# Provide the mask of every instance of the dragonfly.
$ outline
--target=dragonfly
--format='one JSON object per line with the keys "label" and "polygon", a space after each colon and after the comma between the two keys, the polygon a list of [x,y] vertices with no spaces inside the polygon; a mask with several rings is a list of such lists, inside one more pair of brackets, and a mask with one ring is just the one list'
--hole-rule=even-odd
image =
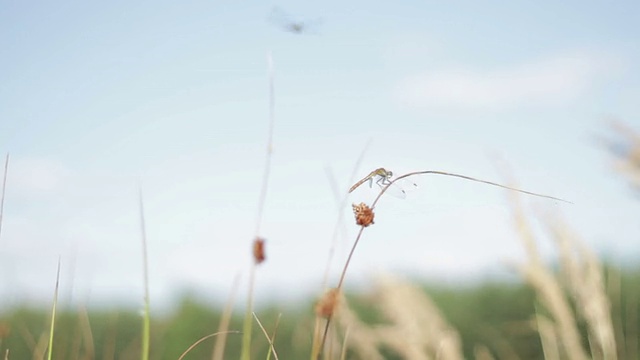
{"label": "dragonfly", "polygon": [[[402,198],[406,197],[406,191],[401,187],[397,186],[398,182],[390,180],[394,173],[383,168],[378,168],[370,173],[351,187],[349,193],[353,192],[359,186],[368,181],[371,188],[374,182],[382,188],[389,185],[386,192],[394,196]],[[406,181],[405,177],[413,175],[426,174],[434,174],[459,178],[502,188],[530,195],[564,202],[572,204],[572,202],[555,197],[527,191],[512,187],[464,175],[440,171],[430,170],[428,171],[423,171],[413,172],[402,176],[400,181]],[[414,188],[418,186],[412,182],[410,188]]]}
{"label": "dragonfly", "polygon": [[[396,197],[401,198],[406,198],[406,192],[404,188],[400,186],[395,183],[391,184],[391,179],[393,175],[393,172],[383,168],[379,168],[374,170],[366,176],[357,182],[349,189],[349,193],[353,192],[357,188],[361,185],[368,181],[369,183],[369,187],[372,187],[374,182],[380,187],[382,188],[388,185],[390,185],[386,192]],[[410,185],[413,187],[418,187],[414,182]]]}
{"label": "dragonfly", "polygon": [[294,20],[291,16],[281,9],[277,7],[273,8],[269,18],[271,22],[286,31],[292,33],[297,34],[314,33],[320,22],[320,19],[303,21],[299,20]]}

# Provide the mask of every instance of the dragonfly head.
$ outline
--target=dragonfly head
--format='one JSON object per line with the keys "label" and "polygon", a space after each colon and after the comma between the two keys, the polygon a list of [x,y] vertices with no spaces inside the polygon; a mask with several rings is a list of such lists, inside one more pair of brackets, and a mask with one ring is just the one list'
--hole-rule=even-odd
{"label": "dragonfly head", "polygon": [[391,178],[393,176],[393,172],[391,171],[387,171],[386,173],[386,177],[389,178]]}

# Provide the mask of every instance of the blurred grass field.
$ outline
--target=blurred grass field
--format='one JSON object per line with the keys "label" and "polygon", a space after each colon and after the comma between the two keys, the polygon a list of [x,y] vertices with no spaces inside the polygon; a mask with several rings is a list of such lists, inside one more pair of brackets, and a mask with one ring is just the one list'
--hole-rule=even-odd
{"label": "blurred grass field", "polygon": [[[454,286],[422,282],[418,279],[407,281],[388,275],[376,277],[373,287],[355,292],[340,293],[340,300],[331,304],[327,340],[320,358],[332,359],[640,359],[640,267],[632,265],[604,264],[559,215],[541,215],[539,220],[554,241],[557,257],[552,263],[543,262],[537,250],[538,241],[533,233],[520,194],[510,192],[514,227],[518,229],[519,239],[528,256],[526,261],[509,265],[523,280],[516,282],[489,280],[473,284]],[[244,356],[256,359],[312,359],[325,320],[314,312],[317,298],[284,305],[274,303],[254,308],[250,297],[248,305],[273,340],[274,355],[270,353],[269,341],[258,326],[251,327],[249,352],[242,353],[243,339],[242,331],[254,320],[250,312],[232,312],[227,325],[225,308],[195,295],[184,295],[171,312],[150,315],[150,359],[236,359]],[[54,359],[144,359],[142,321],[137,309],[123,308],[111,310],[72,308],[61,302],[56,315],[52,347],[47,349],[53,314],[50,309],[20,306],[4,310],[0,315],[0,352],[5,359],[43,359],[47,353]],[[640,138],[628,127],[614,122],[617,138],[603,141],[604,148],[613,155],[615,173],[637,190],[640,176]],[[264,249],[254,243],[255,271],[264,259]],[[205,337],[220,331],[233,331],[217,342],[215,336]],[[203,340],[185,355],[185,350],[199,341]]]}
{"label": "blurred grass field", "polygon": [[[485,347],[495,359],[545,359],[544,353],[534,316],[537,304],[535,292],[528,285],[487,281],[482,283],[464,287],[448,287],[412,283],[416,290],[424,293],[426,299],[431,299],[432,303],[425,303],[425,307],[434,305],[459,336],[461,352],[466,359],[483,358],[476,355],[477,349]],[[53,359],[139,359],[141,339],[140,314],[132,309],[95,310],[75,309],[63,309],[57,319]],[[215,332],[222,316],[222,310],[196,296],[184,296],[171,313],[152,316],[151,359],[177,359],[190,345],[203,336]],[[605,268],[608,296],[612,300],[611,309],[619,359],[638,359],[638,338],[640,282],[640,271],[631,269],[623,271]],[[0,321],[0,336],[3,355],[9,349],[9,359],[24,359],[41,358],[48,328],[49,309],[24,307],[3,313]],[[282,313],[275,344],[280,359],[304,359],[309,357],[311,335],[313,331],[313,298],[295,305],[284,307],[274,304],[255,309],[265,326],[272,326],[279,313]],[[391,322],[377,308],[376,292],[372,288],[370,293],[348,293],[349,305],[362,321],[373,330]],[[237,359],[240,355],[241,335],[233,334],[228,336],[224,359]],[[185,359],[210,359],[215,342],[210,340],[191,351]],[[266,359],[268,341],[256,336],[252,345],[253,358]],[[588,345],[587,324],[582,321],[577,322],[585,349]],[[382,345],[380,352],[387,359],[406,359]],[[236,313],[231,320],[230,329],[242,329],[242,313]],[[361,359],[354,351],[347,358]],[[605,357],[593,355],[594,360]]]}

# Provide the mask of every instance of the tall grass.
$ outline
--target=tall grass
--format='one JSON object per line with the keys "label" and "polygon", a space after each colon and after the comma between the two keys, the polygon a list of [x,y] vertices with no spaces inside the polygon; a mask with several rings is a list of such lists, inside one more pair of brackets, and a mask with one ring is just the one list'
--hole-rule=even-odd
{"label": "tall grass", "polygon": [[269,119],[266,154],[265,165],[262,180],[262,185],[258,205],[258,210],[256,220],[255,236],[253,242],[253,260],[250,267],[249,284],[249,288],[243,326],[243,338],[241,360],[250,360],[253,316],[253,295],[256,269],[258,265],[264,261],[264,240],[261,235],[261,228],[268,189],[270,175],[273,150],[273,137],[275,122],[275,75],[272,56],[271,52],[267,52],[267,56],[269,80]]}
{"label": "tall grass", "polygon": [[143,305],[142,328],[142,337],[141,360],[149,360],[150,342],[150,301],[149,288],[148,267],[147,244],[146,230],[143,198],[142,191],[140,188],[139,195],[140,227],[141,233],[142,256],[143,268],[143,280],[144,292]]}
{"label": "tall grass", "polygon": [[53,348],[54,335],[55,331],[56,317],[56,313],[58,301],[59,284],[60,272],[60,259],[58,259],[58,263],[56,275],[56,280],[53,300],[51,316],[50,329],[49,333],[48,354],[47,359],[52,360]]}

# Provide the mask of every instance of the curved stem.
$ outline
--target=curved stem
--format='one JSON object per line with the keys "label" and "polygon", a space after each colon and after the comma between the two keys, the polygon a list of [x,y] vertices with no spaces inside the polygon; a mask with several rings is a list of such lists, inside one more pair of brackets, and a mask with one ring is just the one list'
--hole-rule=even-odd
{"label": "curved stem", "polygon": [[503,185],[493,182],[479,179],[459,174],[440,171],[429,170],[427,171],[420,171],[408,173],[398,177],[394,179],[388,184],[384,187],[375,199],[371,206],[372,211],[380,198],[387,190],[391,185],[397,181],[407,177],[418,175],[424,175],[431,174],[448,176],[460,178],[467,180],[486,184],[534,196],[560,201],[567,203],[573,204],[572,202],[555,197],[536,193],[523,190]]}
{"label": "curved stem", "polygon": [[[366,226],[362,226],[358,234],[349,254],[341,275],[337,288],[338,292],[339,292],[344,282],[346,275],[347,270],[353,255],[358,244],[362,234],[365,227]],[[326,340],[328,333],[329,328],[332,317],[330,314],[327,319],[322,339],[320,346],[320,350],[318,353],[318,360],[322,353]]]}
{"label": "curved stem", "polygon": [[178,359],[178,360],[182,360],[186,355],[188,353],[199,344],[205,340],[212,337],[222,334],[240,333],[237,331],[218,331],[220,332],[213,333],[205,336],[201,338],[194,343],[182,353],[182,354]]}
{"label": "curved stem", "polygon": [[[393,183],[404,178],[417,175],[426,175],[430,174],[448,176],[460,178],[467,180],[486,184],[530,195],[564,202],[572,204],[571,202],[551,196],[540,194],[519,189],[484,180],[479,179],[460,174],[431,170],[408,173],[397,177],[386,184],[374,200],[370,208],[373,210],[381,197]],[[348,267],[363,232],[365,226],[361,226],[360,230],[352,247],[342,272],[337,288],[338,292],[342,288]],[[327,319],[317,359],[319,359],[323,351],[327,336],[329,327],[333,316],[331,314]]]}

